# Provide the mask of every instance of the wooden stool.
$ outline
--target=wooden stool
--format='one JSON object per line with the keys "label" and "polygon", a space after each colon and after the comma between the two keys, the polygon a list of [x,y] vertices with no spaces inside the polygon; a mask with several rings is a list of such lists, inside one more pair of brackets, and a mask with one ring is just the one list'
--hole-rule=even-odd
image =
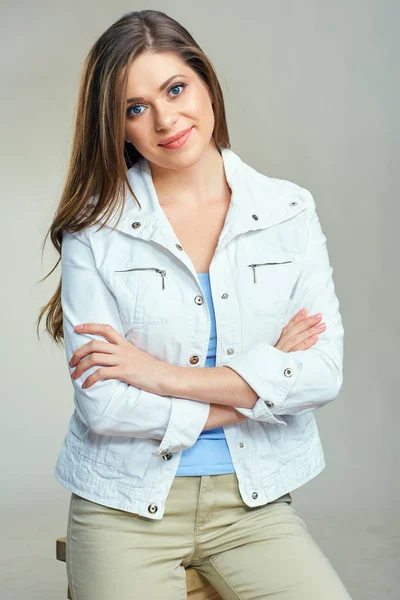
{"label": "wooden stool", "polygon": [[[221,600],[220,596],[203,576],[198,573],[194,568],[187,568],[186,571],[187,595],[188,600]],[[66,537],[61,537],[56,540],[56,558],[61,561],[66,562]],[[70,589],[68,585],[67,598],[71,599]]]}

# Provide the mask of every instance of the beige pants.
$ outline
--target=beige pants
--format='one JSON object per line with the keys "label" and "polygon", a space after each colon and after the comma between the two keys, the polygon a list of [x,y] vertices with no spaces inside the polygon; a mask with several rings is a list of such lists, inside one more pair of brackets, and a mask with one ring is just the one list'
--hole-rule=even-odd
{"label": "beige pants", "polygon": [[291,504],[291,495],[287,494],[264,506],[251,508],[245,505],[240,495],[235,474],[175,477],[167,500],[165,513],[161,520],[152,520],[138,515],[96,504],[72,493],[68,520],[67,541],[67,576],[73,600],[186,600],[186,580],[184,567],[191,566],[207,578],[224,600],[349,600],[350,596],[330,562],[310,535],[305,524]]}

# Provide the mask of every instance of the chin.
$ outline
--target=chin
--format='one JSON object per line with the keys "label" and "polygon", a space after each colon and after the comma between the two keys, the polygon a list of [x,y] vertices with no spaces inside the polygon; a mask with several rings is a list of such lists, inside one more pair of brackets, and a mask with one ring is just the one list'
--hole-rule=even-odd
{"label": "chin", "polygon": [[203,146],[199,147],[197,143],[190,148],[184,149],[182,148],[179,152],[175,152],[173,156],[171,151],[171,157],[163,155],[162,157],[158,156],[154,162],[160,166],[165,168],[178,170],[179,169],[186,168],[190,167],[198,161],[206,149],[207,146]]}

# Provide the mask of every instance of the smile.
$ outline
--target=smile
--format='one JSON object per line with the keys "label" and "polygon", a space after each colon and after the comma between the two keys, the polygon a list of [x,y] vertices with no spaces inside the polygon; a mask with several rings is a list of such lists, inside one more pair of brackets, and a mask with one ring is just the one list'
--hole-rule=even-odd
{"label": "smile", "polygon": [[175,137],[172,141],[164,144],[158,144],[162,147],[168,149],[174,149],[182,147],[186,142],[189,138],[193,127],[190,128],[185,130],[179,134],[179,137]]}

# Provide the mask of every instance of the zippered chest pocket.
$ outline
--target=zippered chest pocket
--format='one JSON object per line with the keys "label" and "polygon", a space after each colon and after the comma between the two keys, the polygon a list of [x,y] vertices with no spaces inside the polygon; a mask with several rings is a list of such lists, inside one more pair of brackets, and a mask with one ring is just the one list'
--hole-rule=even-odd
{"label": "zippered chest pocket", "polygon": [[158,325],[168,322],[171,318],[171,308],[173,304],[172,293],[172,286],[168,286],[168,274],[166,270],[157,266],[134,266],[130,263],[124,262],[111,272],[113,292],[116,298],[121,317],[125,325],[137,326]]}
{"label": "zippered chest pocket", "polygon": [[294,255],[288,252],[284,252],[268,256],[268,251],[263,256],[259,256],[254,262],[250,262],[246,261],[242,268],[244,283],[244,288],[243,292],[246,296],[246,302],[250,309],[255,314],[266,315],[276,315],[285,313],[291,294],[294,285],[298,275],[298,263],[295,259]]}

